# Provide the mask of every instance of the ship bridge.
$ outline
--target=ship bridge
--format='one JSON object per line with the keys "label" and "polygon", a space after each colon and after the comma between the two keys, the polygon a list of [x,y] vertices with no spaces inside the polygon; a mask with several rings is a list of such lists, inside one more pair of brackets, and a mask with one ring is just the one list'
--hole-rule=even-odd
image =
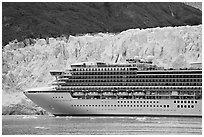
{"label": "ship bridge", "polygon": [[71,68],[85,67],[103,67],[107,65],[106,63],[102,62],[79,62],[81,63],[77,63],[71,64]]}

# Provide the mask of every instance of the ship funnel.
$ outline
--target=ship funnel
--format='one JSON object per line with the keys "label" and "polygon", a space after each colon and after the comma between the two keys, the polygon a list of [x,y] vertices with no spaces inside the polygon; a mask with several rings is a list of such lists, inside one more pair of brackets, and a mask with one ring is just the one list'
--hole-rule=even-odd
{"label": "ship funnel", "polygon": [[134,60],[137,61],[141,60],[141,57],[140,56],[136,56],[135,55]]}
{"label": "ship funnel", "polygon": [[152,61],[154,58],[154,56],[149,56],[151,55],[147,56],[146,61],[148,62],[152,62]]}

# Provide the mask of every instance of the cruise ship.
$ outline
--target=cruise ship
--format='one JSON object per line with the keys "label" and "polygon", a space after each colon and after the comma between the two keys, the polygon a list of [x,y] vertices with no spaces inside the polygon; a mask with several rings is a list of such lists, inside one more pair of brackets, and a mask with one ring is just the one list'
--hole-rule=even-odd
{"label": "cruise ship", "polygon": [[50,71],[50,74],[56,78],[56,79],[51,86],[31,89],[24,91],[24,94],[36,104],[56,116],[98,116],[96,115],[105,116],[183,116],[202,116],[202,72],[201,68],[196,68],[194,67],[182,69],[165,69],[156,65],[152,64],[152,61],[134,58],[132,59],[126,59],[127,63],[117,63],[109,64],[102,62],[84,62],[72,64],[71,65],[70,69],[61,71],[57,70]]}

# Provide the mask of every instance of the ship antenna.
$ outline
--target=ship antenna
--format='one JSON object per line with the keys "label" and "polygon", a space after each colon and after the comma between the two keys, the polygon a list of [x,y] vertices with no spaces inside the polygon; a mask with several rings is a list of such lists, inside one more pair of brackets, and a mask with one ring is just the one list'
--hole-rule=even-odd
{"label": "ship antenna", "polygon": [[119,56],[119,54],[118,54],[116,59],[115,62],[116,63],[117,63]]}

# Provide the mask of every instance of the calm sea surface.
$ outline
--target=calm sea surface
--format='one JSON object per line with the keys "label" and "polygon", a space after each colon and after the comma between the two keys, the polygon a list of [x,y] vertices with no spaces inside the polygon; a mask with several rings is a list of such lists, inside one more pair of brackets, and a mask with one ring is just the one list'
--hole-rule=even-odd
{"label": "calm sea surface", "polygon": [[43,116],[2,116],[2,135],[17,135],[21,134],[32,135],[53,135],[60,134],[89,135],[93,134],[96,135],[128,135],[137,134],[141,135],[164,134],[172,134],[176,135],[180,134],[201,135],[202,133],[202,117],[192,117],[65,117]]}

